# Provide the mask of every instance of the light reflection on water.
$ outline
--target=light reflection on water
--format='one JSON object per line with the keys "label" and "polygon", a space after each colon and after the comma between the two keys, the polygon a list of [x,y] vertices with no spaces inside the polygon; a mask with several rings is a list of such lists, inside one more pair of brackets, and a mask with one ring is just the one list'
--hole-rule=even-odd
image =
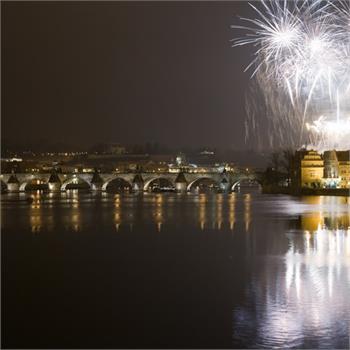
{"label": "light reflection on water", "polygon": [[[233,313],[234,325],[233,329],[234,337],[249,347],[310,348],[349,348],[350,343],[350,219],[349,198],[341,197],[304,197],[300,202],[285,203],[284,212],[289,203],[291,207],[290,213],[299,215],[295,229],[287,231],[288,243],[288,249],[282,259],[273,256],[267,257],[262,271],[253,273],[252,281],[245,292],[250,307],[236,307]],[[275,263],[276,258],[280,263]]]}
{"label": "light reflection on water", "polygon": [[[204,193],[198,194],[151,194],[133,195],[109,194],[103,193],[99,194],[83,193],[76,190],[69,190],[63,193],[44,193],[40,191],[30,194],[33,199],[31,204],[20,202],[5,201],[3,205],[4,210],[11,212],[14,208],[22,210],[24,214],[19,222],[9,222],[4,215],[2,222],[2,228],[16,224],[29,226],[33,232],[47,231],[62,226],[67,230],[80,231],[84,225],[88,225],[92,222],[89,217],[81,218],[93,205],[102,210],[94,213],[94,219],[103,219],[104,225],[112,222],[117,232],[122,227],[127,228],[142,217],[143,221],[152,222],[159,233],[162,229],[163,224],[169,224],[178,223],[178,220],[192,223],[196,222],[201,230],[209,229],[220,230],[228,227],[233,231],[236,220],[236,208],[237,194],[208,194]],[[249,227],[251,220],[251,194],[243,194],[243,207],[238,209],[244,212],[244,219],[245,231],[249,231]],[[25,194],[11,194],[4,195],[5,199],[25,198]],[[182,209],[181,218],[177,215],[180,207]],[[198,219],[192,220],[195,215]],[[27,224],[24,219],[29,220]]]}
{"label": "light reflection on water", "polygon": [[348,348],[350,331],[350,216],[349,197],[322,197],[318,196],[298,198],[283,196],[266,196],[248,193],[236,194],[149,194],[134,195],[81,193],[75,190],[57,194],[32,193],[33,200],[32,204],[16,203],[3,203],[2,208],[2,229],[30,228],[33,234],[44,234],[61,228],[69,232],[80,232],[95,225],[103,227],[116,233],[131,232],[138,227],[147,227],[160,234],[166,234],[169,227],[206,232],[225,232],[237,237],[236,243],[242,245],[240,258],[245,260],[247,265],[247,283],[238,287],[243,289],[244,300],[239,302],[233,300],[233,345],[237,344],[241,347],[267,347]]}

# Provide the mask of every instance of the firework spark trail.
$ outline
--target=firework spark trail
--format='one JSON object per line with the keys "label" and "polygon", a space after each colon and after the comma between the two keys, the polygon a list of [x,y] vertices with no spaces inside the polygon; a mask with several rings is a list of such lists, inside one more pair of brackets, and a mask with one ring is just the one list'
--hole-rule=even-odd
{"label": "firework spark trail", "polygon": [[[350,130],[347,122],[350,116],[350,0],[331,1],[315,0],[294,1],[262,0],[257,3],[249,4],[255,13],[257,18],[239,18],[243,25],[234,25],[232,28],[245,31],[242,37],[233,40],[233,46],[251,45],[255,50],[253,59],[246,67],[264,97],[264,103],[259,104],[255,102],[246,110],[251,115],[247,122],[251,124],[255,116],[266,114],[267,124],[274,139],[272,143],[276,146],[284,144],[288,141],[290,146],[299,147],[306,144],[316,146],[321,150],[328,148],[350,149]],[[255,126],[252,132],[260,133]]]}

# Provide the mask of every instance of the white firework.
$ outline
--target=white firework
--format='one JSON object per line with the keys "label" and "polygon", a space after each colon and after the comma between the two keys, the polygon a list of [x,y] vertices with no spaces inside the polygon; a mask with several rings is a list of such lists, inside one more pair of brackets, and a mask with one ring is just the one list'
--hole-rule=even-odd
{"label": "white firework", "polygon": [[[252,45],[255,51],[253,60],[249,63],[246,69],[252,71],[252,78],[256,79],[265,98],[265,106],[271,126],[279,130],[280,139],[286,141],[285,135],[291,136],[291,129],[294,129],[293,144],[298,147],[306,143],[317,143],[319,148],[324,148],[327,144],[327,140],[319,142],[319,133],[312,133],[310,128],[306,128],[306,122],[310,126],[315,121],[319,120],[320,115],[327,115],[330,123],[325,123],[322,127],[331,127],[333,121],[337,121],[337,125],[343,124],[340,120],[350,109],[350,8],[349,1],[331,1],[325,2],[321,0],[309,1],[285,1],[272,0],[250,4],[256,14],[256,18],[241,18],[242,22],[248,25],[236,25],[232,28],[246,31],[244,36],[233,40],[233,46]],[[343,142],[337,148],[349,147]],[[329,137],[338,137],[333,131]]]}

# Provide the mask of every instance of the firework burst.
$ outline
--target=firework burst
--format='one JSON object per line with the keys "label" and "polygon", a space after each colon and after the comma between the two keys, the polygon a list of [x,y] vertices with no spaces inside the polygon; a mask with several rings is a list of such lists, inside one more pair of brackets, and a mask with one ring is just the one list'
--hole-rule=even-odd
{"label": "firework burst", "polygon": [[[253,121],[254,115],[265,114],[270,128],[270,146],[289,145],[299,147],[306,144],[316,146],[321,150],[327,148],[350,149],[350,129],[346,128],[350,107],[350,1],[344,1],[281,1],[261,1],[250,5],[256,14],[256,18],[240,18],[241,25],[234,25],[233,29],[244,31],[244,36],[233,40],[233,46],[251,45],[255,49],[253,59],[246,67],[263,97],[263,103],[249,105],[249,122]],[[246,128],[258,132],[254,121],[254,128]]]}

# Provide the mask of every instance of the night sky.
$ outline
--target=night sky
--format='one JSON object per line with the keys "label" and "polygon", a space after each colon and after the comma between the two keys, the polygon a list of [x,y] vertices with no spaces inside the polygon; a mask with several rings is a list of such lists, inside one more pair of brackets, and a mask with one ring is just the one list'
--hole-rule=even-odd
{"label": "night sky", "polygon": [[77,3],[59,2],[40,2],[34,3],[2,2],[2,137],[13,140],[33,140],[42,138],[79,145],[90,145],[97,142],[143,143],[150,141],[172,146],[197,146],[245,148],[244,139],[244,98],[249,80],[249,73],[243,73],[251,54],[248,48],[232,48],[230,40],[239,34],[229,26],[237,22],[237,15],[247,15],[249,11],[247,2],[196,2],[192,3],[176,2],[81,2]]}

